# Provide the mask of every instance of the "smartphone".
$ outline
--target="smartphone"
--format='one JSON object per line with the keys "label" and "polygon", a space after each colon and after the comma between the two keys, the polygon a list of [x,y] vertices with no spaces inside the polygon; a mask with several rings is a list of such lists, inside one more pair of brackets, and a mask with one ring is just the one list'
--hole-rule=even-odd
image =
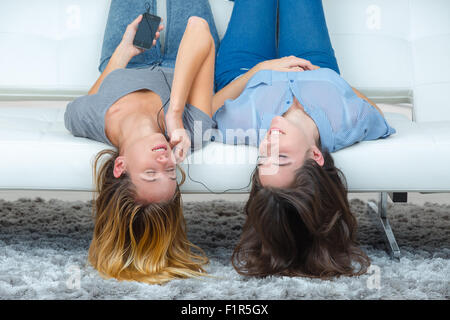
{"label": "smartphone", "polygon": [[141,21],[139,24],[133,43],[137,47],[143,49],[150,49],[155,38],[161,21],[161,17],[147,13],[144,13]]}

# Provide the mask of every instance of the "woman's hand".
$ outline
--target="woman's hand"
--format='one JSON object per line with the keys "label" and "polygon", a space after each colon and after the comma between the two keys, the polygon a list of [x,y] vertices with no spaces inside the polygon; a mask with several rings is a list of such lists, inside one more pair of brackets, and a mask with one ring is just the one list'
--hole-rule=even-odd
{"label": "woman's hand", "polygon": [[[130,60],[135,56],[143,52],[144,51],[138,48],[133,45],[133,41],[137,31],[139,23],[142,19],[142,15],[140,15],[130,24],[128,25],[121,41],[117,48],[116,48],[109,61],[102,73],[88,92],[88,95],[95,94],[97,93],[100,86],[106,76],[111,72],[117,69],[126,68]],[[155,40],[159,38],[160,32],[163,28],[163,25],[161,24],[158,29],[153,45],[157,44]]]}
{"label": "woman's hand", "polygon": [[300,58],[293,56],[288,56],[278,59],[268,60],[261,62],[258,66],[260,70],[271,70],[289,72],[296,71],[315,70],[320,67],[313,65],[310,61]]}
{"label": "woman's hand", "polygon": [[[115,51],[113,55],[119,61],[127,65],[130,60],[135,56],[140,54],[145,51],[134,46],[133,43],[139,24],[142,20],[143,16],[139,15],[135,20],[128,25],[125,31],[121,41]],[[156,45],[156,41],[160,35],[160,31],[163,30],[163,24],[161,23],[155,35],[155,39],[153,41],[152,46]]]}
{"label": "woman's hand", "polygon": [[170,139],[170,144],[173,150],[174,155],[177,163],[182,162],[185,158],[191,146],[191,140],[187,132],[184,128],[181,115],[177,113],[171,112],[170,108],[165,117],[166,129]]}

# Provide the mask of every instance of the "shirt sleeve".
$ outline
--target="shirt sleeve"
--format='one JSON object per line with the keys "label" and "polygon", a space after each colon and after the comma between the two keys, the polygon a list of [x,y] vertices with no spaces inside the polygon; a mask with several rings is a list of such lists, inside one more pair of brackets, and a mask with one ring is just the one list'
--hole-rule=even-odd
{"label": "shirt sleeve", "polygon": [[396,132],[395,129],[390,126],[382,114],[373,106],[365,100],[360,98],[362,101],[362,106],[361,110],[359,114],[358,120],[364,128],[364,140],[373,140],[381,138],[385,138]]}
{"label": "shirt sleeve", "polygon": [[381,138],[386,138],[392,134],[396,133],[396,130],[390,126],[382,114],[374,107],[368,102],[362,98],[358,98],[361,102],[361,106],[358,114],[356,130],[359,134],[359,141],[366,140],[375,140]]}
{"label": "shirt sleeve", "polygon": [[335,145],[333,151],[337,151],[348,146],[350,146],[358,142],[368,140],[374,140],[387,137],[396,132],[396,130],[389,125],[383,115],[367,101],[354,95],[346,100],[346,111],[344,115],[345,120],[343,122],[345,125],[335,134]]}
{"label": "shirt sleeve", "polygon": [[67,130],[71,132],[74,136],[81,136],[80,131],[81,133],[82,129],[81,122],[83,121],[80,117],[82,113],[80,109],[82,108],[82,104],[79,103],[79,98],[77,98],[67,104],[64,115],[64,123]]}
{"label": "shirt sleeve", "polygon": [[107,138],[104,132],[104,119],[101,113],[101,109],[97,107],[96,99],[96,95],[86,95],[77,98],[67,105],[64,115],[64,122],[66,129],[72,133],[76,137],[84,137],[111,145],[112,144]]}

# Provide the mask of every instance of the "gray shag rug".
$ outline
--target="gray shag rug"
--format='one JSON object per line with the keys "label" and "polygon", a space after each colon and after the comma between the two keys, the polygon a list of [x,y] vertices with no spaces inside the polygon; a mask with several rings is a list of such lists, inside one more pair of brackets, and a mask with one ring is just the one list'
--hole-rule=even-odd
{"label": "gray shag rug", "polygon": [[243,209],[244,203],[221,201],[184,203],[184,209],[190,240],[201,247],[211,260],[206,269],[214,278],[175,280],[163,285],[155,285],[101,278],[87,262],[87,254],[93,232],[92,202],[51,200],[22,198],[16,201],[5,201],[0,199],[0,299],[212,299],[245,299],[260,300],[303,299],[448,299],[450,274],[450,206],[428,203],[423,206],[408,204],[388,204],[389,217],[401,251],[402,257],[400,262],[392,261],[386,252],[381,228],[374,216],[368,210],[365,202],[355,199],[350,202],[352,210],[357,216],[359,224],[358,240],[372,262],[370,273],[357,277],[342,277],[331,280],[286,277],[248,278],[237,274],[230,263],[230,256],[240,234],[244,219]]}

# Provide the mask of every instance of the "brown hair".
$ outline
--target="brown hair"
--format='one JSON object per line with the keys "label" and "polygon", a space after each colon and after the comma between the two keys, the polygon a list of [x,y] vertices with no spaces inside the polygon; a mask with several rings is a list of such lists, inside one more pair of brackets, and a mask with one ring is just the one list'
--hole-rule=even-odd
{"label": "brown hair", "polygon": [[[262,187],[257,169],[253,174],[249,199],[245,206],[246,219],[240,239],[232,255],[232,263],[237,272],[243,275],[263,277],[269,275],[304,276],[314,278],[329,278],[342,275],[350,276],[364,274],[370,264],[368,256],[359,248],[356,240],[357,222],[350,209],[347,197],[347,190],[345,178],[341,171],[336,167],[329,151],[322,151],[325,161],[322,167],[314,159],[307,159],[301,168],[297,169],[292,185],[288,188]],[[359,271],[352,266],[353,261],[359,262]]]}
{"label": "brown hair", "polygon": [[[165,203],[150,203],[146,204],[135,202],[136,196],[135,187],[130,178],[125,172],[118,179],[113,176],[114,161],[120,154],[113,150],[107,149],[98,153],[94,162],[94,174],[97,196],[94,202],[93,212],[95,221],[93,237],[89,250],[89,261],[99,272],[102,276],[108,278],[113,277],[119,280],[134,280],[154,284],[162,283],[177,278],[185,278],[206,275],[202,265],[208,263],[208,259],[200,248],[194,245],[187,239],[186,230],[186,225],[182,211],[181,194],[178,185],[173,200]],[[104,162],[97,171],[98,161],[105,155],[110,155],[109,159]],[[190,249],[196,249],[200,254],[193,254]],[[185,178],[185,174],[182,170],[182,184]]]}

